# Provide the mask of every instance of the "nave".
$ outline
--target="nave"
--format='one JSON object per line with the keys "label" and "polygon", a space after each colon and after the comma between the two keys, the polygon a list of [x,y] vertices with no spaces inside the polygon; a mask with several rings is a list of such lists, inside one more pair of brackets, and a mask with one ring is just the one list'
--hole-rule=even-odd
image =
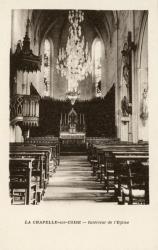
{"label": "nave", "polygon": [[60,166],[57,168],[56,172],[50,179],[45,195],[43,200],[42,205],[47,205],[54,201],[71,201],[75,202],[79,201],[90,202],[110,202],[116,203],[116,201],[114,202],[114,192],[109,193],[108,194],[104,188],[104,184],[97,181],[96,183],[96,177],[92,175],[92,168],[90,164],[87,160],[87,156],[61,156]]}
{"label": "nave", "polygon": [[54,202],[85,202],[109,204],[149,205],[149,146],[148,127],[149,123],[148,100],[148,10],[107,10],[31,9],[14,9],[12,11],[10,61],[10,132],[9,151],[9,196],[11,204],[38,205],[48,205]]}
{"label": "nave", "polygon": [[[29,139],[24,143],[10,143],[10,157],[9,166],[10,180],[9,184],[11,204],[20,205],[39,205],[41,204],[46,205],[56,201],[75,201],[98,202],[121,204],[149,204],[149,152],[148,143],[140,142],[136,144],[128,142],[122,142],[115,138],[86,138],[87,145],[83,156],[80,152],[60,151],[61,147],[61,142],[56,137],[34,137]],[[79,149],[75,144],[70,147]]]}

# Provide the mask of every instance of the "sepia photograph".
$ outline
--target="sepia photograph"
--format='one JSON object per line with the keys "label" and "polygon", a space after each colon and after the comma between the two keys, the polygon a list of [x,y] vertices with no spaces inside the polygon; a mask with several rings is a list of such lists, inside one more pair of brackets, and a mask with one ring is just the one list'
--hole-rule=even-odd
{"label": "sepia photograph", "polygon": [[103,205],[146,205],[150,204],[149,174],[148,92],[149,88],[148,77],[148,10],[112,10],[70,9],[11,9],[11,35],[10,54],[10,118],[9,163],[9,184],[8,194],[11,205],[28,205],[49,206],[56,202],[73,202],[94,204],[99,202]]}
{"label": "sepia photograph", "polygon": [[0,0],[0,7],[0,96],[0,153],[0,198],[1,202],[0,223],[0,249],[5,250],[145,250],[158,250],[157,238],[158,226],[158,174],[157,159],[158,137],[158,122],[157,115],[158,99],[157,95],[158,91],[158,34],[157,30],[158,16],[158,0],[118,0],[82,0],[78,1],[72,0],[29,0],[25,1],[17,0]]}

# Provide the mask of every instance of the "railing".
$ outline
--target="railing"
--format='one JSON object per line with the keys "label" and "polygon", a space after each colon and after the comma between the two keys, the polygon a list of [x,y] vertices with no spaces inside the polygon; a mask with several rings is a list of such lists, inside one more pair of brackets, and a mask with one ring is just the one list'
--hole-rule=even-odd
{"label": "railing", "polygon": [[11,124],[15,124],[19,122],[22,122],[23,125],[31,127],[34,126],[38,126],[39,122],[39,101],[40,97],[38,96],[22,95],[18,94],[11,98],[10,105],[10,118]]}

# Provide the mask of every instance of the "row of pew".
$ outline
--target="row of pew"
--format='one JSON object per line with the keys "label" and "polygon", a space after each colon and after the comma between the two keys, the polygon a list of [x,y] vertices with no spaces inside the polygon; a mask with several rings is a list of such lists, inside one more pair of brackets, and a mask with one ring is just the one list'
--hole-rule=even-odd
{"label": "row of pew", "polygon": [[149,146],[147,142],[134,143],[126,142],[122,142],[108,139],[108,141],[98,140],[92,142],[88,144],[88,160],[90,161],[92,168],[92,175],[96,177],[96,181],[99,181],[104,184],[104,188],[105,188],[107,192],[113,192],[116,201],[120,204],[149,204]]}
{"label": "row of pew", "polygon": [[27,205],[34,204],[32,205],[39,204],[43,197],[48,184],[50,176],[52,176],[56,171],[57,166],[60,164],[60,145],[58,140],[45,141],[43,137],[43,141],[34,140],[33,144],[28,141],[21,143],[10,143],[10,150],[9,155],[10,153],[9,164],[9,188],[10,192],[11,204],[23,204]]}

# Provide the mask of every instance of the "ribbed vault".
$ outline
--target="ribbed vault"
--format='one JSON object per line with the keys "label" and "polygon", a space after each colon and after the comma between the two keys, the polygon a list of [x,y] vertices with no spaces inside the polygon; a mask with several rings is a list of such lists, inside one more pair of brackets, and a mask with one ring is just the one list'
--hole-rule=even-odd
{"label": "ribbed vault", "polygon": [[[31,21],[34,27],[34,39],[35,43],[38,37],[39,43],[40,43],[45,36],[51,32],[55,31],[56,29],[60,30],[59,38],[63,31],[67,22],[68,10],[52,10],[48,9],[50,10],[33,10],[32,13]],[[116,11],[106,11],[88,10],[84,10],[85,16],[85,21],[89,24],[96,34],[96,36],[99,36],[102,40],[107,42],[107,41],[111,42],[111,38],[112,34],[115,29],[117,21],[117,15]]]}

